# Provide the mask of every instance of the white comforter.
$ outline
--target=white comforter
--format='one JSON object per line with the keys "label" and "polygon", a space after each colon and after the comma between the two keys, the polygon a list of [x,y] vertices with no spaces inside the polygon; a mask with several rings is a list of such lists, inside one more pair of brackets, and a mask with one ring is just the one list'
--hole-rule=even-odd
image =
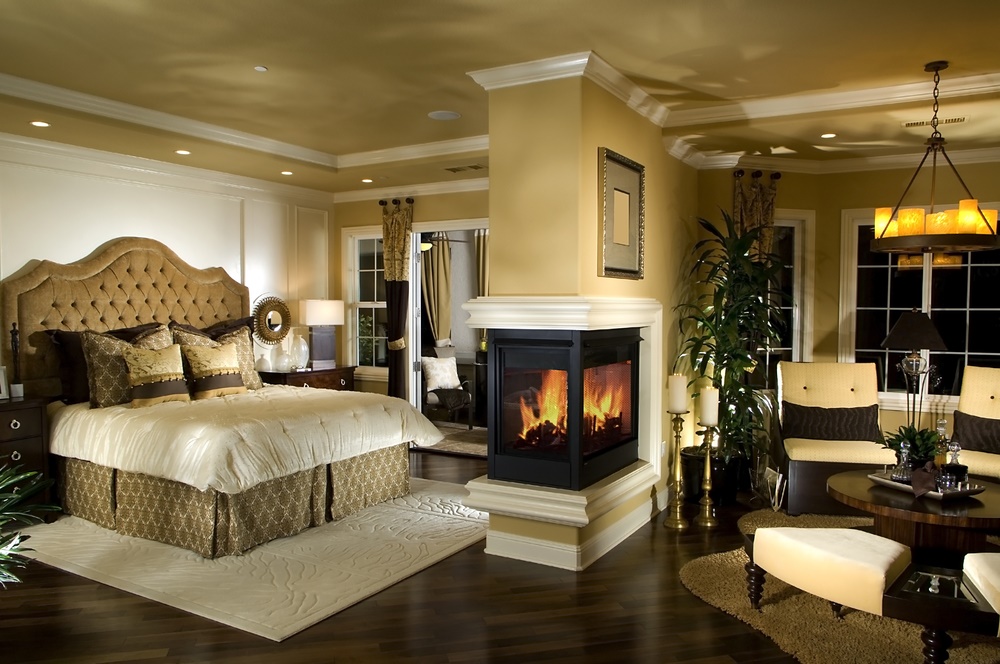
{"label": "white comforter", "polygon": [[281,386],[268,386],[248,393],[189,402],[170,402],[139,409],[126,405],[91,409],[86,403],[55,408],[50,417],[50,453],[85,460],[104,466],[171,479],[202,490],[213,489],[233,495],[259,483],[310,468],[406,442],[429,446],[443,438],[435,425],[404,400],[371,393]]}

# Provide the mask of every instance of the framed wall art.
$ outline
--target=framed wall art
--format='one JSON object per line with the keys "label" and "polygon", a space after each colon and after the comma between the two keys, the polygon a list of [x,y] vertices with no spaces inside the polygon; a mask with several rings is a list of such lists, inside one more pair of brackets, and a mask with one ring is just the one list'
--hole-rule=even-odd
{"label": "framed wall art", "polygon": [[601,190],[603,199],[602,250],[601,276],[621,278],[642,279],[644,268],[644,166],[603,146],[599,151],[599,161],[601,173]]}

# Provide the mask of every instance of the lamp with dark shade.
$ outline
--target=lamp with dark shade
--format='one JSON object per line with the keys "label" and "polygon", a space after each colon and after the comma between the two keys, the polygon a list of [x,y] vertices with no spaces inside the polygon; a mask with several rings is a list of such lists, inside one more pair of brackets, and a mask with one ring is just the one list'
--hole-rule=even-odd
{"label": "lamp with dark shade", "polygon": [[313,369],[336,368],[336,340],[335,325],[344,325],[344,302],[337,300],[303,300],[300,304],[300,320],[302,324],[310,327],[311,365]]}
{"label": "lamp with dark shade", "polygon": [[[921,385],[925,376],[934,369],[921,354],[920,350],[941,351],[947,350],[945,343],[931,320],[926,313],[914,309],[902,314],[890,331],[881,346],[886,349],[904,350],[909,352],[897,366],[902,372],[906,383],[907,401],[907,416],[910,425],[916,426],[916,418],[922,409],[922,398]],[[914,403],[919,396],[920,404]]]}

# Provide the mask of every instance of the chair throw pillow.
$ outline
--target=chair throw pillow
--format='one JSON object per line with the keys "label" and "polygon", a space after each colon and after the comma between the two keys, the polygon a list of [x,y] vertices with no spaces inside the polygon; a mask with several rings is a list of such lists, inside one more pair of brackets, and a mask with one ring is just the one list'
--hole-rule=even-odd
{"label": "chair throw pillow", "polygon": [[956,410],[954,414],[953,439],[958,442],[963,450],[968,450],[995,453],[1000,453],[1000,420],[975,416]]}
{"label": "chair throw pillow", "polygon": [[456,389],[461,387],[461,381],[458,375],[456,358],[452,357],[445,358],[429,357],[421,357],[422,369],[427,392],[438,389]]}
{"label": "chair throw pillow", "polygon": [[878,404],[868,406],[848,408],[828,408],[804,406],[784,401],[782,405],[781,433],[783,438],[795,438],[821,440],[879,441],[881,437],[878,421]]}
{"label": "chair throw pillow", "polygon": [[181,349],[190,369],[190,379],[193,398],[197,400],[248,392],[241,377],[237,356],[237,348],[232,342],[211,347],[184,345]]}
{"label": "chair throw pillow", "polygon": [[135,347],[123,348],[123,356],[128,367],[129,382],[132,388],[132,399],[131,404],[133,408],[150,406],[159,403],[173,401],[191,401],[184,373],[180,346],[175,343],[165,348],[157,350],[152,350]]}

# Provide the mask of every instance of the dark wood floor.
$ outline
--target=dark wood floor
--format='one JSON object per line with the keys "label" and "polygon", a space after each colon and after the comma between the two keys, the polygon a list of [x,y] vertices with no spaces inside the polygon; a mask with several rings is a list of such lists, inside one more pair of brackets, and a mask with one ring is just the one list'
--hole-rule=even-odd
{"label": "dark wood floor", "polygon": [[[747,508],[737,507],[720,510],[721,527],[711,532],[692,528],[682,534],[662,527],[663,514],[584,571],[577,573],[486,555],[482,542],[278,644],[37,563],[23,571],[23,582],[0,590],[0,659],[3,663],[52,662],[154,662],[270,664],[333,662],[634,662],[665,663],[794,662],[759,633],[692,596],[678,580],[678,570],[687,561],[710,552],[732,550],[741,544],[734,522]],[[486,473],[484,461],[415,452],[411,454],[414,476],[461,483]],[[697,512],[697,505],[688,505],[688,517]]]}

